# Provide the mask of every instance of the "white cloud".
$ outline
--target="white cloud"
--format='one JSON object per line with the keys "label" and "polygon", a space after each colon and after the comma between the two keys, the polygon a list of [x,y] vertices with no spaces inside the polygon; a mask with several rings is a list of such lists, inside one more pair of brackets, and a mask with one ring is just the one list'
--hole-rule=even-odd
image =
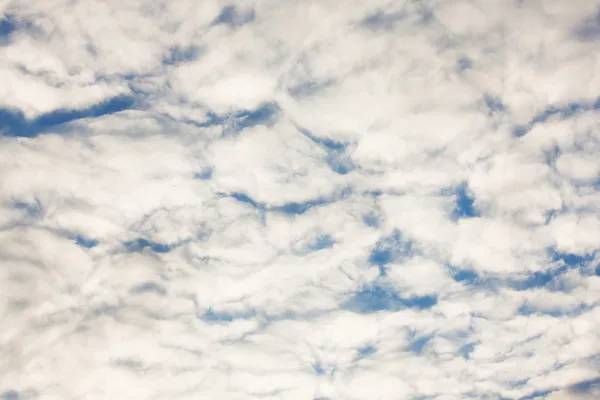
{"label": "white cloud", "polygon": [[[407,399],[519,398],[537,395],[548,398],[593,398],[598,385],[598,240],[600,232],[598,75],[596,71],[598,43],[589,25],[597,19],[597,3],[567,5],[563,2],[345,2],[180,2],[102,1],[0,1],[0,236],[0,399],[40,398]],[[108,101],[118,97],[132,100],[116,105]]]}

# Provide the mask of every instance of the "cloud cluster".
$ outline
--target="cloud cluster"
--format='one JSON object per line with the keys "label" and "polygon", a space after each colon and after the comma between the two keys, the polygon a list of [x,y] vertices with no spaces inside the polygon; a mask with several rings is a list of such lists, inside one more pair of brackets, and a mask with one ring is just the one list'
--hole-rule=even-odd
{"label": "cloud cluster", "polygon": [[248,1],[81,1],[0,0],[0,261],[0,399],[348,399],[590,399],[599,397],[600,355],[600,77],[597,66],[600,47],[600,16],[596,2],[526,1]]}

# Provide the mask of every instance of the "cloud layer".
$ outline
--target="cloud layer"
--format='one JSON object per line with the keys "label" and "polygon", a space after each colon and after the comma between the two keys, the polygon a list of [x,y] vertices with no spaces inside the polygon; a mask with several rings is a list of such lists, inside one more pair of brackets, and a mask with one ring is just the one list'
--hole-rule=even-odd
{"label": "cloud layer", "polygon": [[0,282],[0,399],[404,399],[591,399],[600,396],[600,73],[600,12],[596,2],[416,1],[243,1],[70,1],[0,0]]}

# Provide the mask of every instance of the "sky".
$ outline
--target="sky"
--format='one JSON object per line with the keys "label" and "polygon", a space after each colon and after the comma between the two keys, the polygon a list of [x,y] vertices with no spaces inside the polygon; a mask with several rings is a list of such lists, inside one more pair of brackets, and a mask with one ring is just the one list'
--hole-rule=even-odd
{"label": "sky", "polygon": [[441,400],[484,399],[600,399],[600,2],[594,1],[532,0],[250,0],[226,2],[215,0],[0,0],[0,400],[131,399]]}

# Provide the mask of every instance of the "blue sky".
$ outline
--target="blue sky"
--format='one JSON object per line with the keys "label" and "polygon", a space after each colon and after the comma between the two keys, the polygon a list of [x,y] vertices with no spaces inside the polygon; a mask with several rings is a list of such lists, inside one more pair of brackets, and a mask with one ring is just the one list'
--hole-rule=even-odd
{"label": "blue sky", "polygon": [[600,106],[597,56],[600,52],[600,8],[592,1],[575,6],[556,0],[547,2],[419,1],[261,1],[162,1],[47,2],[0,0],[0,253],[0,400],[49,398],[394,400],[411,399],[600,399]]}

